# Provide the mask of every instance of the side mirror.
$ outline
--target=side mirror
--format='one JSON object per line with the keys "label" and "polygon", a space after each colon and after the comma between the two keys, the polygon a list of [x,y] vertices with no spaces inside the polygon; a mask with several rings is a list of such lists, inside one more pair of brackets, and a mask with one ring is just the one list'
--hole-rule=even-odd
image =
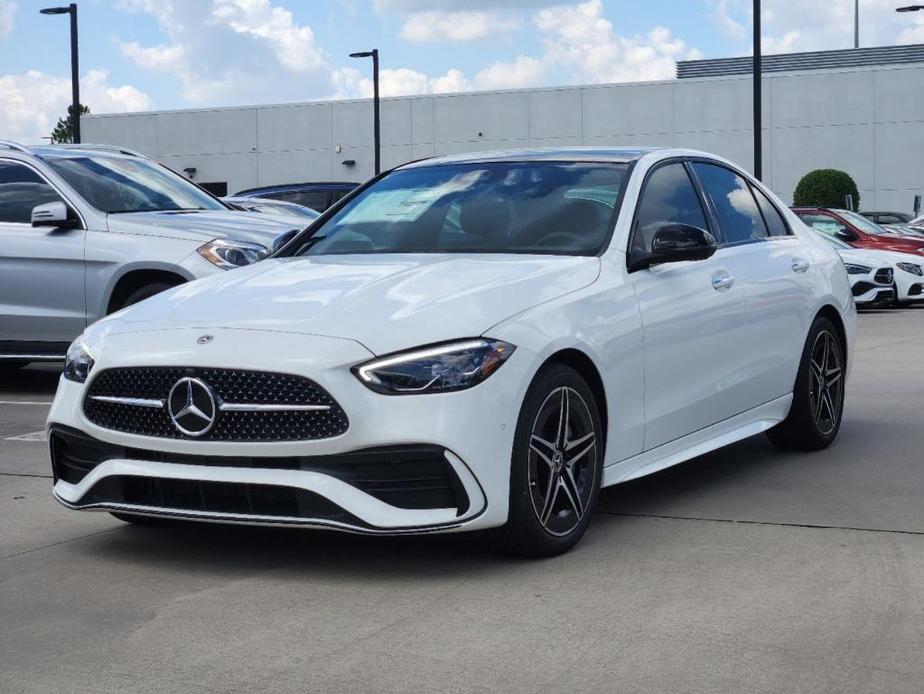
{"label": "side mirror", "polygon": [[647,268],[656,264],[675,262],[704,260],[712,256],[717,248],[715,238],[707,231],[687,224],[668,222],[658,227],[653,237],[651,251],[634,251],[630,254],[628,268],[629,272]]}
{"label": "side mirror", "polygon": [[64,203],[60,201],[56,201],[36,206],[32,209],[31,216],[31,226],[36,227],[67,228],[74,228],[80,225],[75,213]]}
{"label": "side mirror", "polygon": [[853,232],[847,229],[839,229],[836,233],[836,237],[844,241],[848,242],[852,242],[858,240],[858,236]]}

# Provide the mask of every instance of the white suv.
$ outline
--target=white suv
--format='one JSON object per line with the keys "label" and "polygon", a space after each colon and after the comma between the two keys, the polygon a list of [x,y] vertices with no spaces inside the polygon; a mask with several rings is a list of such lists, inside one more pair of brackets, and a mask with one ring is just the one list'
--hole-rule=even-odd
{"label": "white suv", "polygon": [[58,145],[27,147],[0,140],[0,367],[19,366],[30,361],[62,360],[69,343],[96,319],[184,282],[255,262],[268,255],[276,239],[293,231],[293,222],[234,210],[178,174],[132,151],[103,145]]}

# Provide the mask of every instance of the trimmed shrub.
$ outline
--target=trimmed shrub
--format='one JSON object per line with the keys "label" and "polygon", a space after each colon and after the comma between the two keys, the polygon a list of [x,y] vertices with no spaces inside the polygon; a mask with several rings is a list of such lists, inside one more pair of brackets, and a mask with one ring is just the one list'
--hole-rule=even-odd
{"label": "trimmed shrub", "polygon": [[853,197],[854,210],[860,210],[860,195],[856,184],[850,175],[843,171],[832,169],[820,169],[809,172],[801,179],[794,192],[794,207],[805,207],[846,208],[846,197],[849,193]]}

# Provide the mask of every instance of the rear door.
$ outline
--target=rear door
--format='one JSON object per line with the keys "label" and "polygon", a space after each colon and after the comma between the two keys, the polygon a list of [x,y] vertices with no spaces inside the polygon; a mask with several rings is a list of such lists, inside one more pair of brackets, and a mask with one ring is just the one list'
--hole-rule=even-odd
{"label": "rear door", "polygon": [[814,308],[811,259],[812,255],[799,238],[793,235],[775,203],[741,173],[718,163],[694,162],[693,169],[702,187],[722,234],[721,254],[738,290],[738,300],[747,308],[743,315],[744,351],[737,361],[739,370],[733,380],[740,388],[739,407],[750,409],[790,393],[793,388],[797,367]]}
{"label": "rear door", "polygon": [[[84,244],[86,231],[80,229],[32,228],[30,211],[37,205],[62,200],[58,193],[36,169],[16,160],[0,159],[0,352],[18,351],[28,342],[35,351],[41,351],[42,343],[67,343],[83,331],[86,321]],[[60,349],[59,345],[46,345],[52,349]]]}
{"label": "rear door", "polygon": [[[712,257],[704,261],[668,263],[633,272],[628,277],[635,290],[642,316],[645,345],[645,449],[649,450],[733,416],[747,407],[749,385],[743,376],[749,372],[750,340],[747,327],[748,307],[742,288],[733,281],[734,264],[727,249],[721,249]],[[635,249],[649,250],[655,228],[666,222],[678,222],[710,230],[721,242],[721,237],[690,175],[688,164],[678,160],[672,160],[656,166],[646,177],[637,207],[630,242]]]}

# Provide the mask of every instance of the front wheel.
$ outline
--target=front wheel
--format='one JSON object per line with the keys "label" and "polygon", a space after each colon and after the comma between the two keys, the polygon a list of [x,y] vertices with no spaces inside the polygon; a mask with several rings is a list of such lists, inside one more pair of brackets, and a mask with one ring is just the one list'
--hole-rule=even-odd
{"label": "front wheel", "polygon": [[525,556],[546,557],[561,554],[575,545],[586,531],[597,502],[602,477],[603,449],[602,429],[598,406],[587,384],[575,370],[561,364],[553,364],[542,369],[528,390],[518,420],[512,455],[508,523],[498,532],[506,550]]}
{"label": "front wheel", "polygon": [[793,401],[789,414],[785,420],[767,432],[768,438],[775,444],[783,448],[801,450],[820,450],[830,445],[836,437],[842,420],[846,363],[843,343],[836,328],[828,318],[820,316],[816,318],[810,330],[803,352],[793,393]]}

